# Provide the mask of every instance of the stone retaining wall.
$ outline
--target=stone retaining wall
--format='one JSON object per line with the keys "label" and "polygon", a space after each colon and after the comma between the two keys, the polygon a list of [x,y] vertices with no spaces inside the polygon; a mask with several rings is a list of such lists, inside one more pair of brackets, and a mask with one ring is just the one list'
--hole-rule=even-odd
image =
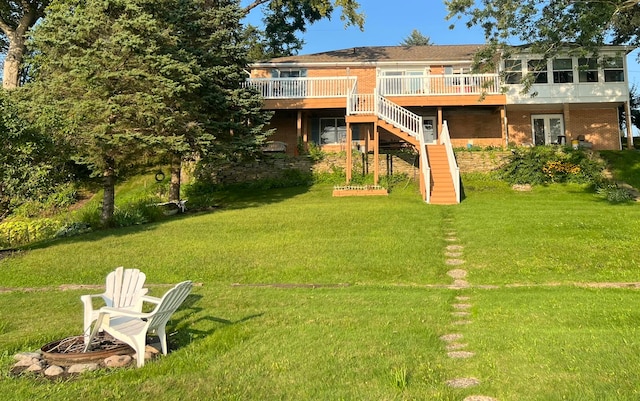
{"label": "stone retaining wall", "polygon": [[[227,184],[268,179],[278,179],[282,177],[285,171],[296,170],[306,173],[332,172],[338,169],[344,170],[346,165],[346,155],[342,153],[324,155],[323,160],[315,161],[308,156],[292,157],[281,155],[272,156],[266,155],[254,161],[234,165],[228,164],[211,168],[208,174],[214,182]],[[456,152],[456,156],[461,172],[487,172],[495,169],[501,165],[510,154],[510,151],[468,151],[464,150]],[[395,154],[379,154],[379,171],[381,176],[389,174],[405,174],[409,177],[415,179],[419,178],[418,158],[413,153],[399,152]],[[354,153],[353,162],[353,175],[363,174],[363,159],[361,155]],[[368,173],[374,173],[374,155],[368,154]]]}

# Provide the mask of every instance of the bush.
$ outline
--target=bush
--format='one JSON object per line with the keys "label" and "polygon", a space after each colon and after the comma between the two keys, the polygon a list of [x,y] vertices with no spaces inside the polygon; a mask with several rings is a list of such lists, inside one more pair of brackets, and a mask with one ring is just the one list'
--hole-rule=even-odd
{"label": "bush", "polygon": [[634,198],[630,191],[615,184],[610,183],[597,188],[597,193],[601,196],[607,200],[612,203],[621,203],[630,202],[634,200]]}
{"label": "bush", "polygon": [[513,149],[508,161],[498,170],[499,177],[511,184],[537,184],[564,183],[568,182],[584,184],[592,184],[600,182],[604,165],[583,150],[576,150],[568,147],[546,146],[537,146],[539,147]]}
{"label": "bush", "polygon": [[29,243],[54,238],[56,234],[61,227],[62,223],[53,219],[45,218],[26,221],[24,220],[7,221],[0,224],[0,248],[11,248],[28,244]]}

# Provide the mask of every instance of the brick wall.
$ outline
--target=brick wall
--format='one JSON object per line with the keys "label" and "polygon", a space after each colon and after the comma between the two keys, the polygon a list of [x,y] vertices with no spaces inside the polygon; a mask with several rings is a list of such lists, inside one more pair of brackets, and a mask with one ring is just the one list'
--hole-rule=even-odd
{"label": "brick wall", "polygon": [[550,110],[519,110],[507,112],[509,131],[509,142],[519,145],[533,142],[532,136],[531,115],[536,114],[563,114],[568,145],[580,135],[584,135],[586,140],[592,143],[594,150],[615,149],[620,149],[620,135],[617,110],[614,106],[607,108],[570,109],[565,114],[562,108]]}

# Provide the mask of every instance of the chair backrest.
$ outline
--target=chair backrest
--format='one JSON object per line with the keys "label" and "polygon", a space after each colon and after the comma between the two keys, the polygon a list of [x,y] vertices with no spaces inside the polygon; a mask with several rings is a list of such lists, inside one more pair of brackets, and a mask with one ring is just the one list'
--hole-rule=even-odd
{"label": "chair backrest", "polygon": [[137,269],[124,269],[122,266],[117,268],[107,276],[105,293],[106,297],[110,298],[112,303],[111,307],[121,308],[134,305],[143,294],[142,289],[145,283],[146,275]]}
{"label": "chair backrest", "polygon": [[150,317],[148,318],[149,326],[148,324],[149,331],[166,325],[171,316],[178,308],[190,293],[192,286],[192,281],[188,280],[189,281],[184,281],[178,284],[164,294],[160,302],[152,312]]}

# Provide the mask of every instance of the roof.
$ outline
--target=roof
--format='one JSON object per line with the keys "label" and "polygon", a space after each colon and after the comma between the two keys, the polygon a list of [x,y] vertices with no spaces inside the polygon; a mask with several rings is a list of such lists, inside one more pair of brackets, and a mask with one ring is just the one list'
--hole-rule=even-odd
{"label": "roof", "polygon": [[315,63],[347,63],[398,62],[427,61],[431,62],[452,61],[471,61],[475,53],[485,45],[440,45],[418,46],[384,46],[358,47],[312,54],[274,58],[258,64],[287,64],[294,63],[298,64]]}

